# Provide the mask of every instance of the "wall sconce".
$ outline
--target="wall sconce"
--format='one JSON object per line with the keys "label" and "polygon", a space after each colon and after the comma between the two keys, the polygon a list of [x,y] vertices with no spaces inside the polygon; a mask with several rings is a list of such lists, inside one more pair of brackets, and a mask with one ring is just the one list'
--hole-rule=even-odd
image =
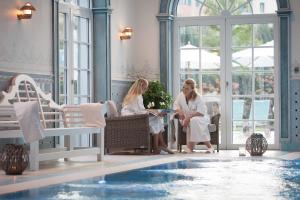
{"label": "wall sconce", "polygon": [[120,37],[121,40],[130,39],[133,33],[133,29],[129,27],[127,27],[121,32]]}
{"label": "wall sconce", "polygon": [[24,19],[30,19],[32,16],[32,11],[36,11],[37,10],[33,7],[31,3],[28,2],[18,10],[21,12],[17,14],[17,16],[19,20]]}

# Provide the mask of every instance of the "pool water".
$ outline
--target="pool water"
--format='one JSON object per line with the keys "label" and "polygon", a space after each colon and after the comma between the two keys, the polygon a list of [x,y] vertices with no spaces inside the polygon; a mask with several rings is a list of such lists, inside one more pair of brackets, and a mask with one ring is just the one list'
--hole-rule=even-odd
{"label": "pool water", "polygon": [[88,179],[55,185],[8,194],[0,196],[0,199],[34,199],[38,200],[43,199],[73,199],[80,200],[109,199],[206,199],[210,200],[227,199],[295,199],[300,199],[300,160],[290,161],[285,161],[273,159],[246,158],[244,159],[229,160],[219,159],[192,159],[150,167]]}

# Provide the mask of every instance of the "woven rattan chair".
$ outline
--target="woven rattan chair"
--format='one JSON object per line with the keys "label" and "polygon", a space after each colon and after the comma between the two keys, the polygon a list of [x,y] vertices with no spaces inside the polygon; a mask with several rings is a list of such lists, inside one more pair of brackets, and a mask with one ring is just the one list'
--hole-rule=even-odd
{"label": "woven rattan chair", "polygon": [[151,150],[151,138],[149,124],[149,118],[148,114],[140,114],[138,115],[120,116],[116,117],[112,117],[106,118],[105,137],[105,144],[106,152],[110,153],[115,149],[119,150],[138,149],[146,149],[150,154]]}
{"label": "woven rattan chair", "polygon": [[[220,115],[219,113],[211,117],[211,124],[214,124],[215,126],[214,130],[211,133],[210,131],[211,140],[212,141],[210,141],[212,145],[217,145],[217,152],[219,152],[219,125]],[[182,145],[186,145],[186,132],[184,131],[182,126],[181,123],[178,123],[178,127],[177,144],[178,145],[177,148],[180,153],[182,150]],[[203,143],[198,143],[198,145],[205,144]]]}

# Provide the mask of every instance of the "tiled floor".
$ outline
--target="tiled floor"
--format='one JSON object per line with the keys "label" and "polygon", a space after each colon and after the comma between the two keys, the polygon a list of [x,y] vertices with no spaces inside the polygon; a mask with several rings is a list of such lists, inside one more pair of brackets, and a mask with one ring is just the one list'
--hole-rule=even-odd
{"label": "tiled floor", "polygon": [[[201,158],[208,159],[212,158],[225,159],[249,159],[249,154],[245,157],[239,157],[239,151],[227,151],[211,154],[207,154],[202,151],[191,154],[187,154],[177,153],[173,155],[108,155],[104,156],[104,160],[101,162],[96,162],[96,157],[80,157],[74,158],[70,161],[66,162],[62,160],[41,162],[39,171],[26,171],[20,176],[7,176],[2,170],[0,173],[0,194],[12,192],[32,188],[41,187],[47,185],[93,177],[113,173],[154,165],[181,160],[189,158]],[[268,158],[295,159],[300,158],[300,152],[295,152],[291,153],[279,151],[267,151],[261,159]]]}

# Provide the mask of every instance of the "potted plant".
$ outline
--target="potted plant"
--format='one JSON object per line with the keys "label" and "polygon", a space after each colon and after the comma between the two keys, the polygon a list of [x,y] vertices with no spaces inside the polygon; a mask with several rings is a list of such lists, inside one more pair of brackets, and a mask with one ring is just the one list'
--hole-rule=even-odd
{"label": "potted plant", "polygon": [[144,93],[143,98],[143,102],[146,109],[167,109],[171,107],[172,102],[172,98],[170,94],[166,92],[166,91],[164,87],[160,82],[156,81],[150,81],[149,83],[148,90]]}

